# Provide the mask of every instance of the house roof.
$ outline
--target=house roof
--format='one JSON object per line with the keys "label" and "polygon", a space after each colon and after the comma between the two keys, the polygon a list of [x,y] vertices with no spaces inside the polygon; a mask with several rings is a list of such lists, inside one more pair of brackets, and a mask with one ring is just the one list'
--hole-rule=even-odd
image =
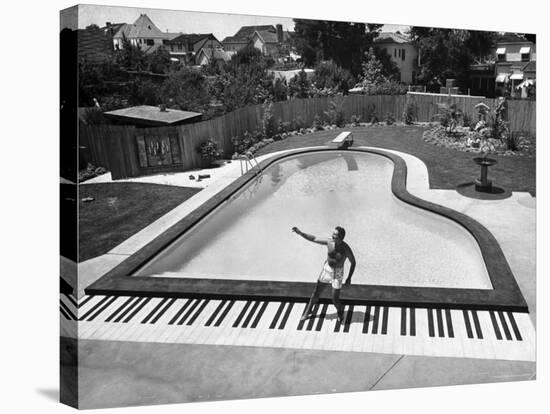
{"label": "house roof", "polygon": [[411,39],[407,36],[400,33],[388,32],[381,32],[375,40],[376,43],[399,43],[397,44],[410,43]]}
{"label": "house roof", "polygon": [[120,38],[124,34],[128,38],[160,38],[164,39],[169,37],[170,34],[162,32],[151,20],[146,14],[141,14],[139,18],[132,24],[126,24],[120,28],[120,30],[115,34],[114,38]]}
{"label": "house roof", "polygon": [[276,28],[272,25],[265,25],[261,26],[242,26],[239,30],[233,37],[249,38],[253,35],[255,31],[271,31],[275,33],[276,33]]}
{"label": "house roof", "polygon": [[110,111],[104,113],[107,117],[121,121],[143,125],[147,124],[152,125],[171,125],[202,116],[201,113],[171,109],[167,108],[166,111],[161,111],[159,107],[153,106],[142,105]]}
{"label": "house roof", "polygon": [[102,27],[101,26],[101,30],[106,34],[113,36],[119,31],[122,26],[126,25],[126,23],[109,23]]}
{"label": "house roof", "polygon": [[227,44],[231,43],[236,44],[248,44],[249,40],[248,38],[239,37],[235,36],[228,36],[230,37],[226,37],[222,42],[223,44]]}
{"label": "house roof", "polygon": [[171,40],[170,43],[174,44],[179,43],[190,43],[194,44],[206,38],[213,37],[213,33],[210,33],[206,34],[180,34],[176,37]]}
{"label": "house roof", "polygon": [[495,42],[496,44],[507,43],[531,43],[531,42],[522,36],[518,34],[514,33],[505,33],[497,35]]}
{"label": "house roof", "polygon": [[231,60],[231,56],[226,52],[220,49],[205,48],[201,48],[198,54],[200,60],[200,55],[203,54],[207,57],[208,60],[222,60],[227,62],[227,61]]}
{"label": "house roof", "polygon": [[275,33],[271,31],[265,30],[256,30],[253,35],[258,35],[263,42],[266,43],[278,43],[278,39],[276,31]]}

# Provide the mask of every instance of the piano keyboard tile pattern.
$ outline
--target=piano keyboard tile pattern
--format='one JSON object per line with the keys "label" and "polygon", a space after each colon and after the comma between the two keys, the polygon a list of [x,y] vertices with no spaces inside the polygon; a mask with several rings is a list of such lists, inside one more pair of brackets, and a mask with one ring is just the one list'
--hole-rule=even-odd
{"label": "piano keyboard tile pattern", "polygon": [[374,352],[396,354],[535,361],[535,329],[526,313],[425,308],[406,308],[369,305],[345,305],[343,321],[339,321],[331,304],[316,304],[312,310],[312,317],[304,321],[300,320],[306,304],[287,301],[256,301],[134,297],[122,296],[85,296],[78,302],[72,295],[60,294],[60,335],[74,338],[125,341],[183,343],[267,347],[277,347],[358,352]]}

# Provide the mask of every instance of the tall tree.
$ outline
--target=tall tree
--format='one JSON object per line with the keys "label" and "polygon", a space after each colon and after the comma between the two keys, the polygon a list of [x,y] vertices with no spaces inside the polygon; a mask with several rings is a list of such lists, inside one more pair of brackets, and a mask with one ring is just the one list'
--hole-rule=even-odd
{"label": "tall tree", "polygon": [[304,63],[309,66],[313,66],[317,63],[324,60],[331,60],[338,65],[348,70],[355,75],[361,72],[361,64],[364,54],[369,48],[383,25],[372,24],[314,20],[294,19],[295,25],[294,45],[302,56]]}
{"label": "tall tree", "polygon": [[469,67],[474,61],[487,55],[493,45],[495,33],[490,32],[420,27],[413,26],[410,30],[410,34],[418,46],[421,64],[421,69],[418,78],[419,82],[435,89],[440,86],[445,84],[445,79],[450,78],[458,79],[459,84],[467,84]]}

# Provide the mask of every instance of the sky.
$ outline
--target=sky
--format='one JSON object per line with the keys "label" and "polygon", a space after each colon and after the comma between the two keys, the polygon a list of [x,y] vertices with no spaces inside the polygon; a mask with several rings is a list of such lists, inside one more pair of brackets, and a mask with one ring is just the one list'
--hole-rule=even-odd
{"label": "sky", "polygon": [[[284,30],[293,30],[294,24],[292,18],[284,17],[270,17],[232,14],[197,12],[190,12],[175,10],[151,9],[143,8],[87,5],[80,5],[77,14],[75,9],[69,9],[61,18],[61,28],[67,27],[81,29],[91,24],[96,24],[102,28],[106,22],[117,23],[133,23],[142,14],[147,14],[158,28],[163,32],[182,33],[213,33],[221,42],[225,37],[234,35],[241,26],[282,24]],[[383,31],[404,31],[409,26],[391,25],[385,25]],[[79,22],[76,28],[74,22]],[[78,20],[74,17],[78,16]]]}

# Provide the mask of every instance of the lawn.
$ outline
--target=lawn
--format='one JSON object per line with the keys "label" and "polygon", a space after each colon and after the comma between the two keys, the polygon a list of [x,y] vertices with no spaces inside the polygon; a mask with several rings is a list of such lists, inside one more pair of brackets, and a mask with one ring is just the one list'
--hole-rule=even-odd
{"label": "lawn", "polygon": [[[353,132],[354,144],[391,149],[408,153],[417,157],[425,163],[429,172],[430,188],[439,189],[454,189],[460,184],[471,182],[479,176],[479,167],[471,160],[477,155],[469,153],[434,145],[423,141],[422,137],[425,127],[415,126],[394,125],[387,126],[347,127],[345,129]],[[536,196],[536,158],[531,156],[490,156],[499,162],[490,168],[489,177],[496,186],[512,191],[528,192],[532,195]],[[334,138],[342,130],[332,130],[303,135],[292,136],[284,140],[274,142],[259,150],[257,154],[261,155],[276,151],[292,149],[309,146],[323,145]]]}
{"label": "lawn", "polygon": [[[88,184],[79,186],[79,262],[104,254],[125,240],[162,216],[201,190],[199,189],[154,184],[134,183],[105,183],[103,184]],[[94,201],[86,202],[81,200],[91,196]]]}

